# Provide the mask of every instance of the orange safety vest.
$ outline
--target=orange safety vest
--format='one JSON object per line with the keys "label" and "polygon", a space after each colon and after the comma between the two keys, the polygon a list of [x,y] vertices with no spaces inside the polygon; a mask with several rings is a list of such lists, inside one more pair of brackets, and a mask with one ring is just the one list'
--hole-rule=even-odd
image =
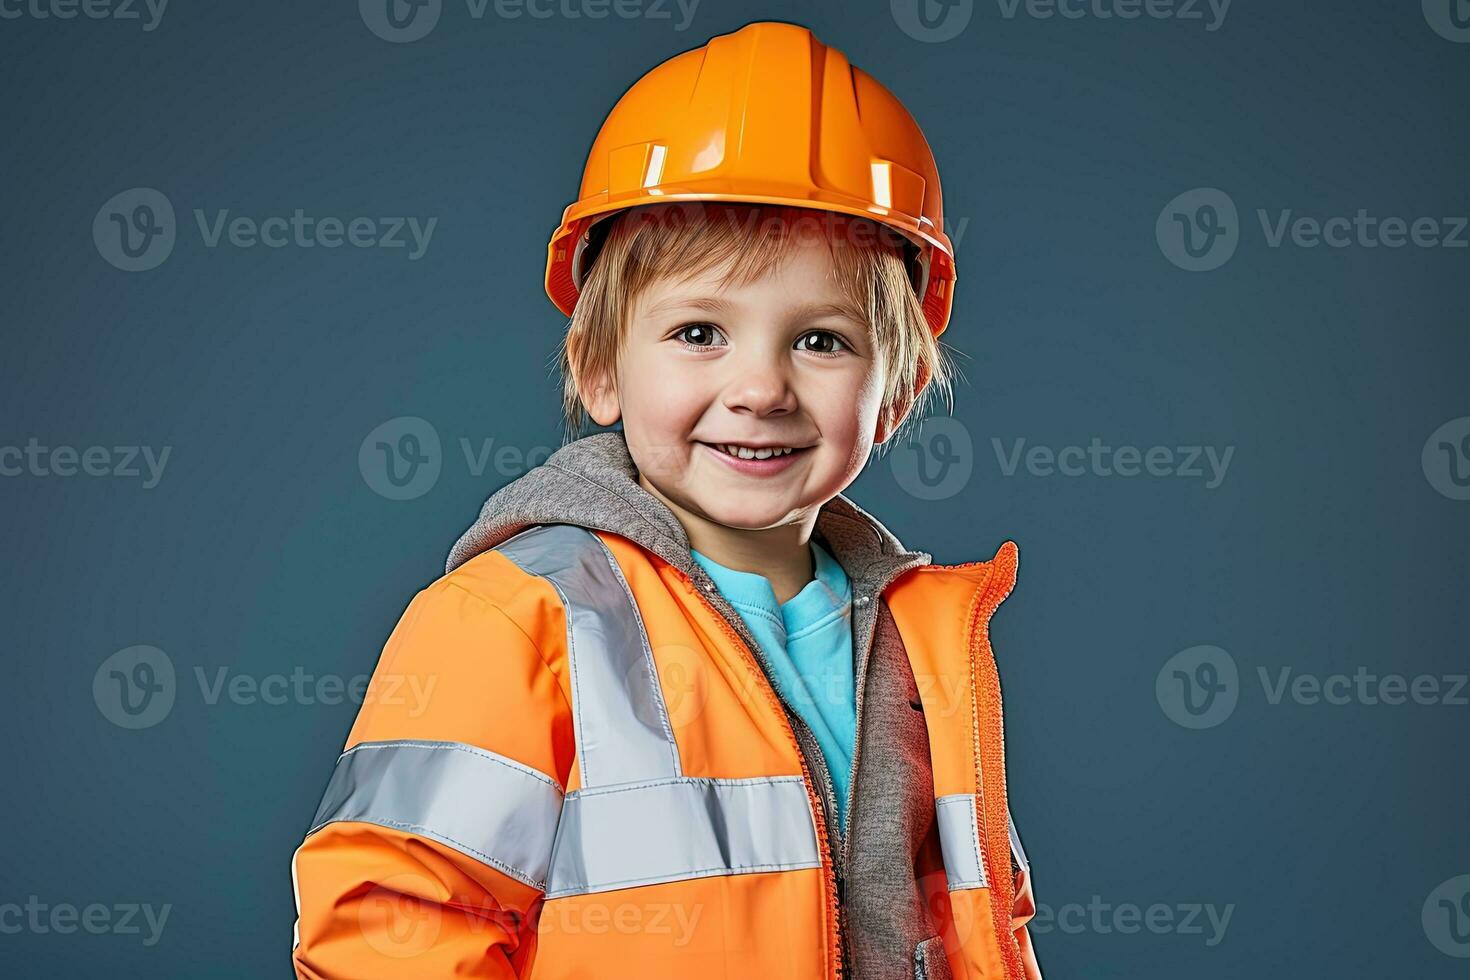
{"label": "orange safety vest", "polygon": [[[459,566],[414,597],[387,644],[314,821],[292,861],[299,916],[293,958],[297,977],[318,980],[463,977],[599,978],[609,980],[741,975],[770,980],[835,980],[843,974],[838,902],[823,808],[787,717],[752,652],[683,571],[624,537],[569,523],[530,526]],[[910,568],[883,591],[916,678],[928,731],[935,797],[933,840],[919,874],[936,935],[914,951],[914,978],[1041,980],[1025,925],[1034,913],[1028,862],[1007,807],[1000,688],[988,637],[990,617],[1015,584],[1017,552],[1008,541],[991,561]]]}

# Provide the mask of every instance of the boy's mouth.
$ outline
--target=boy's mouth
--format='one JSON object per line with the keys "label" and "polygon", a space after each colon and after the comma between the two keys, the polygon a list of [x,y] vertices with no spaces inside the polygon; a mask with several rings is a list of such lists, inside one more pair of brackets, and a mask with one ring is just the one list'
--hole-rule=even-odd
{"label": "boy's mouth", "polygon": [[705,445],[724,453],[744,459],[761,459],[790,454],[802,450],[797,447],[766,447],[756,448],[735,444],[725,444],[703,443]]}
{"label": "boy's mouth", "polygon": [[763,447],[758,449],[730,444],[719,444],[700,442],[711,454],[738,471],[758,475],[768,475],[784,469],[798,458],[810,452],[812,447]]}

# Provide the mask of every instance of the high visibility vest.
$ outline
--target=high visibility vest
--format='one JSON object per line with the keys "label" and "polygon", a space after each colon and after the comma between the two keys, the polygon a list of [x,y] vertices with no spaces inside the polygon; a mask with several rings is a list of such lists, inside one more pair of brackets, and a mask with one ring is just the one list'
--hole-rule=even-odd
{"label": "high visibility vest", "polygon": [[[669,978],[724,973],[732,962],[761,980],[835,980],[841,972],[837,898],[822,806],[779,700],[749,650],[682,572],[621,536],[555,523],[528,528],[459,567],[415,597],[390,639],[308,834],[292,862],[299,913],[294,960],[298,977],[335,980],[393,977]],[[1008,542],[990,562],[915,567],[883,592],[906,649],[924,708],[933,770],[938,866],[919,876],[937,933],[914,951],[915,977],[981,980],[1041,980],[1024,924],[1034,912],[1028,862],[1007,809],[1000,690],[988,638],[989,619],[1015,583],[1016,549]],[[966,609],[963,618],[932,615],[935,609]]]}

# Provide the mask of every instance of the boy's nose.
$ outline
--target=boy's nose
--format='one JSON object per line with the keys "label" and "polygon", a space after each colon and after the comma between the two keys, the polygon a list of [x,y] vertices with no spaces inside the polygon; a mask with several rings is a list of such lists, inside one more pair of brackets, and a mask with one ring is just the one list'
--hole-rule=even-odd
{"label": "boy's nose", "polygon": [[787,414],[795,411],[797,406],[796,394],[786,371],[765,362],[742,368],[725,390],[723,400],[725,407],[734,412],[745,412],[763,416]]}

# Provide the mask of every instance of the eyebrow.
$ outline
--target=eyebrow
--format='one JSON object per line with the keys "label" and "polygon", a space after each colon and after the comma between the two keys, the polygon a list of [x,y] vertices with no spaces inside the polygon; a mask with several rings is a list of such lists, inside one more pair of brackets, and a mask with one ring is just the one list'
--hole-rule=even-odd
{"label": "eyebrow", "polygon": [[[672,296],[654,305],[646,312],[651,316],[676,310],[695,310],[712,314],[729,314],[735,311],[735,305],[719,297],[709,296],[682,297]],[[866,320],[855,305],[827,303],[807,303],[796,308],[792,313],[791,319],[819,319],[829,317],[843,318],[860,325],[865,324]]]}

